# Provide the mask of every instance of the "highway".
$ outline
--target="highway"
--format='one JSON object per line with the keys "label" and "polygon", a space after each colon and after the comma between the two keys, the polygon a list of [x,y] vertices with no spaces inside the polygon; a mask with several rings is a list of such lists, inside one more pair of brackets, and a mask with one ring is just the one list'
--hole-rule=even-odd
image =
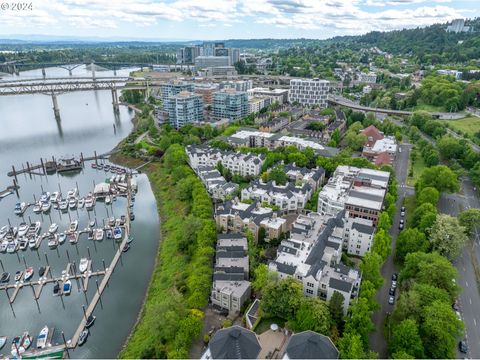
{"label": "highway", "polygon": [[406,185],[409,157],[412,144],[403,144],[399,146],[403,151],[397,154],[395,162],[395,170],[398,183],[398,198],[396,204],[397,208],[390,234],[392,237],[391,247],[392,251],[391,254],[384,263],[381,270],[381,273],[384,279],[384,283],[381,289],[377,292],[376,299],[380,306],[379,310],[375,312],[372,318],[376,329],[370,336],[370,348],[379,354],[379,358],[387,358],[387,345],[384,336],[383,327],[387,313],[391,313],[393,309],[392,305],[388,304],[389,292],[392,274],[399,271],[395,268],[394,259],[394,252],[396,241],[399,231],[398,226],[400,218],[400,211],[404,197],[414,193],[414,189]]}

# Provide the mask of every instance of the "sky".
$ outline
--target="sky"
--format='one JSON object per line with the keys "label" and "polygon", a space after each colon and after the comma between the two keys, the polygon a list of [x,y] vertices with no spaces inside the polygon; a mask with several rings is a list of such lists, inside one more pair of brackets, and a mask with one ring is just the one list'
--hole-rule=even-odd
{"label": "sky", "polygon": [[376,30],[385,31],[447,22],[457,18],[471,18],[480,16],[480,0],[276,0],[68,0],[32,0],[32,9],[14,10],[12,5],[18,0],[0,0],[0,37],[10,37],[14,35],[32,35],[71,36],[81,38],[143,39],[160,40],[198,40],[268,38],[309,38],[324,39],[339,35],[354,35]]}

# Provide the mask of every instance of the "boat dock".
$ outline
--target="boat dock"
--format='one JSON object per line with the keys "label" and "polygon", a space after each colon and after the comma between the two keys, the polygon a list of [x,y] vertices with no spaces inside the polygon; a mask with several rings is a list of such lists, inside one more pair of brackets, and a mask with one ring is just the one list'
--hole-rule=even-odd
{"label": "boat dock", "polygon": [[[15,284],[8,284],[0,286],[0,291],[5,291],[9,299],[10,304],[13,304],[20,290],[24,288],[31,287],[33,291],[35,300],[38,300],[41,294],[43,288],[45,284],[58,282],[63,284],[66,280],[83,280],[83,290],[86,291],[88,286],[88,281],[91,276],[100,276],[105,275],[106,271],[91,271],[91,259],[88,264],[88,269],[84,274],[76,273],[74,264],[68,262],[65,272],[62,276],[54,278],[52,275],[50,266],[46,267],[44,276],[38,280],[34,281],[20,281]],[[7,294],[9,289],[14,289],[12,295]]]}

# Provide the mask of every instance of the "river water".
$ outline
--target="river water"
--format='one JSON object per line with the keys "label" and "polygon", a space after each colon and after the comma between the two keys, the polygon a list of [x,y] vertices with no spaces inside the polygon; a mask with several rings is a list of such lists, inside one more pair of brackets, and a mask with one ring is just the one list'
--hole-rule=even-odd
{"label": "river water", "polygon": [[[110,91],[89,91],[58,95],[61,119],[58,123],[54,117],[51,98],[42,94],[0,97],[0,191],[13,182],[6,174],[14,164],[17,169],[27,162],[38,164],[40,158],[58,157],[68,154],[91,156],[94,150],[99,154],[109,151],[131,131],[134,113],[121,105],[119,114],[114,114]],[[153,268],[159,236],[159,222],[155,200],[146,175],[137,175],[138,190],[134,208],[136,218],[132,225],[133,242],[130,250],[124,254],[113,275],[94,313],[97,318],[86,344],[69,353],[72,358],[111,358],[116,357],[134,324],[141,306]],[[12,338],[26,331],[36,337],[43,326],[55,327],[54,343],[60,343],[62,330],[67,340],[72,337],[83,315],[82,305],[86,305],[96,290],[95,278],[91,278],[85,295],[73,280],[72,295],[62,298],[53,296],[53,284],[45,285],[37,305],[34,299],[32,289],[27,287],[21,289],[11,308],[4,290],[0,294],[0,336],[8,336],[7,344],[0,353],[9,355]],[[84,209],[62,213],[52,208],[50,215],[36,215],[29,207],[22,218],[13,214],[14,203],[21,201],[33,202],[34,195],[38,198],[43,190],[53,192],[60,188],[65,197],[68,190],[78,186],[81,195],[93,190],[94,183],[102,182],[112,175],[99,170],[92,169],[89,164],[77,175],[18,176],[19,198],[14,194],[0,200],[0,226],[6,225],[9,221],[14,227],[23,221],[42,221],[42,233],[47,231],[50,224],[54,222],[60,225],[59,230],[65,230],[72,219],[79,219],[79,229],[84,229],[90,220],[96,219],[99,224],[113,214],[116,218],[125,213],[126,199],[118,198],[110,207],[98,201],[94,211],[88,212]],[[98,242],[87,240],[87,234],[82,234],[77,246],[65,243],[54,250],[48,248],[47,242],[43,241],[38,251],[20,250],[16,254],[0,253],[1,264],[11,275],[10,283],[14,282],[13,278],[15,271],[25,269],[25,263],[35,269],[34,281],[38,279],[38,269],[48,261],[54,276],[60,276],[70,259],[78,264],[81,257],[91,257],[93,270],[103,270],[103,259],[108,266],[116,250],[114,242],[108,239]],[[41,77],[41,70],[22,72],[19,76],[5,77],[1,80]],[[68,76],[68,71],[56,68],[47,69],[47,76],[53,77]],[[73,70],[73,76],[92,76],[83,66]],[[112,71],[97,72],[97,76],[113,76]],[[120,70],[117,75],[128,75],[129,70]],[[9,296],[13,295],[13,289],[9,289]]]}

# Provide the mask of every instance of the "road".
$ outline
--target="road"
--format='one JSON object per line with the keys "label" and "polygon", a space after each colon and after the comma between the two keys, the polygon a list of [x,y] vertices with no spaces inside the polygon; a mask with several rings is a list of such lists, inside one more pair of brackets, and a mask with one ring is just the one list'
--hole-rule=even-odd
{"label": "road", "polygon": [[375,312],[372,318],[376,329],[375,332],[371,333],[369,338],[370,342],[370,348],[379,354],[379,358],[387,358],[387,345],[384,336],[383,327],[387,313],[391,313],[393,309],[392,305],[388,304],[389,292],[392,274],[397,271],[394,262],[394,251],[396,242],[396,238],[399,232],[398,226],[400,218],[400,209],[403,203],[405,196],[410,195],[414,193],[414,189],[410,187],[406,186],[406,182],[408,174],[408,168],[409,156],[412,145],[410,144],[399,145],[403,152],[397,154],[395,164],[395,168],[398,185],[398,198],[396,203],[397,211],[394,218],[393,225],[389,232],[392,238],[391,248],[392,252],[382,266],[381,273],[384,279],[384,283],[381,289],[377,292],[376,299],[380,306],[379,310]]}

